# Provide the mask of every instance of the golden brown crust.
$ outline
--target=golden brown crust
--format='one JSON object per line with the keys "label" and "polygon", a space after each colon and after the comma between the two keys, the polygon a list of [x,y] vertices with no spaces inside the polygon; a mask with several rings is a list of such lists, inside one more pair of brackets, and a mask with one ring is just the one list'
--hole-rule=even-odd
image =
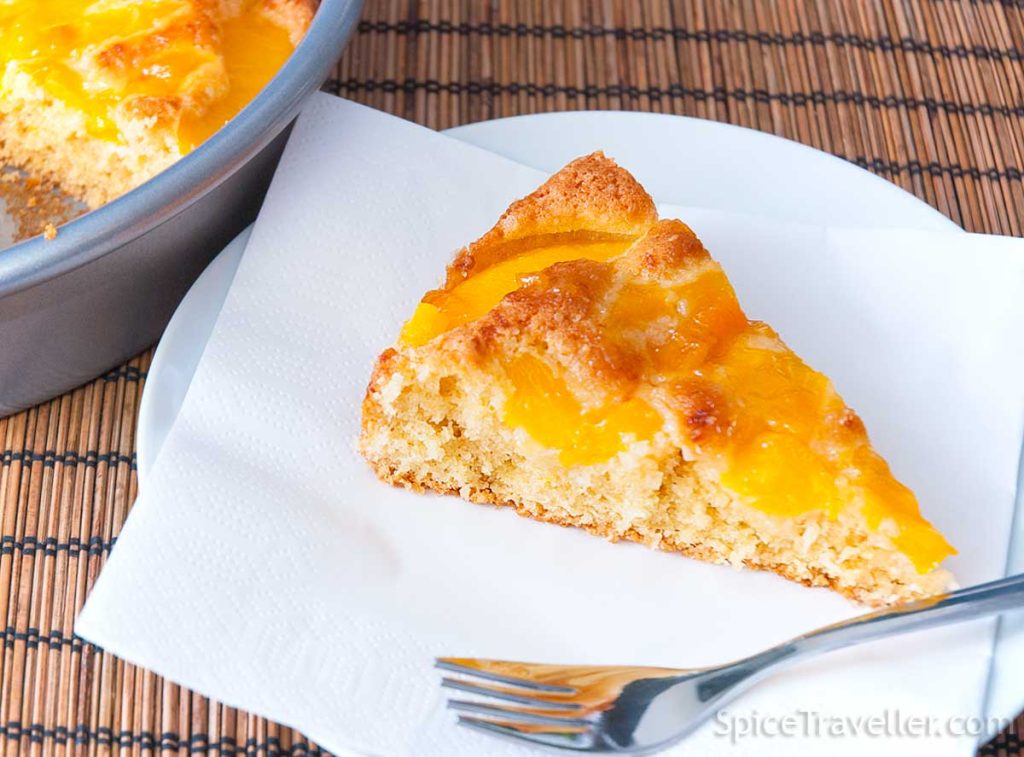
{"label": "golden brown crust", "polygon": [[576,260],[556,264],[533,277],[530,283],[509,295],[487,315],[466,327],[461,333],[452,333],[447,348],[477,362],[501,361],[508,354],[526,350],[541,354],[576,379],[578,393],[603,397],[611,393],[619,398],[639,379],[641,367],[634,355],[606,337],[596,313],[612,285],[613,269],[609,264],[588,260]]}
{"label": "golden brown crust", "polygon": [[657,213],[653,200],[631,174],[599,151],[573,161],[555,174],[536,191],[512,204],[493,228],[478,240],[459,251],[448,269],[446,287],[451,287],[469,276],[517,252],[514,242],[545,236],[594,239],[640,236],[657,220]]}
{"label": "golden brown crust", "polygon": [[362,425],[363,430],[375,425],[380,425],[383,420],[378,400],[382,386],[389,376],[396,373],[401,357],[399,352],[392,348],[386,348],[378,357],[374,364],[366,393],[363,400],[361,409]]}
{"label": "golden brown crust", "polygon": [[709,260],[710,256],[699,239],[689,227],[681,221],[672,219],[659,221],[640,238],[623,259],[621,266],[623,273],[645,280],[660,280],[673,278],[682,271],[690,270]]}
{"label": "golden brown crust", "polygon": [[[596,405],[628,398],[649,369],[650,345],[647,341],[631,341],[620,339],[606,327],[609,309],[619,287],[637,278],[653,282],[678,279],[708,265],[711,259],[699,240],[686,225],[678,221],[660,221],[646,227],[639,239],[619,258],[610,263],[583,259],[560,263],[524,279],[524,286],[508,295],[484,317],[442,336],[445,351],[476,363],[501,362],[502,356],[525,350],[539,353],[571,377],[576,394]],[[705,437],[719,425],[712,424],[702,430]]]}

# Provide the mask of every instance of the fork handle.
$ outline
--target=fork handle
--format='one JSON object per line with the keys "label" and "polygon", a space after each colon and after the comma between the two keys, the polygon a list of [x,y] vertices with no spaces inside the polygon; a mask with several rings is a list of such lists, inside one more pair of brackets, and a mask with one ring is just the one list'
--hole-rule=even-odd
{"label": "fork handle", "polygon": [[952,592],[919,600],[860,616],[828,626],[795,638],[775,649],[785,649],[787,658],[806,652],[827,651],[906,632],[920,630],[978,618],[1024,607],[1024,573]]}

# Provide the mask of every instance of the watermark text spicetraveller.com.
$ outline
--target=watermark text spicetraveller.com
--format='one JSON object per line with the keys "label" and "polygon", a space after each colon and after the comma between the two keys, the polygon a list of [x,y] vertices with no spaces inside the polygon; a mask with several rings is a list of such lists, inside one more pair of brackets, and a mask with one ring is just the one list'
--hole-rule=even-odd
{"label": "watermark text spicetraveller.com", "polygon": [[728,710],[720,710],[711,722],[714,736],[728,738],[732,744],[751,739],[819,738],[823,737],[840,738],[903,738],[976,737],[999,732],[1010,725],[1010,719],[973,716],[935,716],[905,713],[894,707],[874,714],[850,715],[838,715],[803,709],[784,714],[760,713],[755,710],[734,713]]}

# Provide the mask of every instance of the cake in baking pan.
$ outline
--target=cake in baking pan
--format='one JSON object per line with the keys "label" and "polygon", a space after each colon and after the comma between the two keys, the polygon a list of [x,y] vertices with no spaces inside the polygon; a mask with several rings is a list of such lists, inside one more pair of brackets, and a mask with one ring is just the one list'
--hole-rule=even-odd
{"label": "cake in baking pan", "polygon": [[8,0],[0,3],[0,160],[57,182],[63,190],[95,207],[123,194],[180,159],[227,122],[267,84],[305,34],[316,8],[315,0]]}

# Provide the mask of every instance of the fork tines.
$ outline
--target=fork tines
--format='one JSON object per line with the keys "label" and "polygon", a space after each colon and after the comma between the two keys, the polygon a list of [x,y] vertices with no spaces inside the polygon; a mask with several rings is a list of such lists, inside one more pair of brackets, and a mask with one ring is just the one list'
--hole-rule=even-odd
{"label": "fork tines", "polygon": [[[458,724],[493,734],[544,745],[579,750],[591,745],[588,735],[593,724],[587,707],[572,698],[580,693],[578,688],[548,680],[564,669],[560,666],[548,666],[500,661],[453,658],[438,658],[436,667],[460,677],[445,676],[441,686],[472,696],[477,699],[449,699],[448,707],[458,712]],[[497,700],[502,703],[478,701],[482,698]]]}

